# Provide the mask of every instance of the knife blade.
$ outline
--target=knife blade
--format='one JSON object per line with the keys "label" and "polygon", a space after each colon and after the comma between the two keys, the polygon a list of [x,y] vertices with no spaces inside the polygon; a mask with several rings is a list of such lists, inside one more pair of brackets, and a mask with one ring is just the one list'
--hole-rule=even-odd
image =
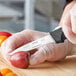
{"label": "knife blade", "polygon": [[49,43],[55,43],[55,41],[52,37],[51,35],[46,35],[48,36],[45,36],[41,38],[29,43],[22,46],[18,48],[9,54],[11,55],[17,52],[22,51],[28,52],[29,51],[40,47]]}

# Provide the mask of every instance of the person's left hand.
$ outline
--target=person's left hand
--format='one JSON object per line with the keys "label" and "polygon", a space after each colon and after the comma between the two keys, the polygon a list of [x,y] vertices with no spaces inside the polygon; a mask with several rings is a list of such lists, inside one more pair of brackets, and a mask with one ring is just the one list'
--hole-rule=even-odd
{"label": "person's left hand", "polygon": [[68,40],[74,44],[76,44],[76,1],[73,1],[65,7],[62,17],[60,22],[60,26],[62,26],[63,31]]}

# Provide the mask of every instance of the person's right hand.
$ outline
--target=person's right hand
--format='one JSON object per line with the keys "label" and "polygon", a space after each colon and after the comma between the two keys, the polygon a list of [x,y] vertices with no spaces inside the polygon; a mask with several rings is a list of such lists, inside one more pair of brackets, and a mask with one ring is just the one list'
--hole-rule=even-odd
{"label": "person's right hand", "polygon": [[[48,61],[55,61],[63,59],[64,57],[71,53],[72,48],[72,44],[67,40],[65,40],[64,43],[60,43],[58,44],[54,43],[50,43],[46,45],[44,45],[44,46],[37,49],[36,49],[35,53],[31,54],[31,56],[29,58],[29,63],[30,65],[34,65],[39,64],[47,60]],[[47,35],[49,35],[49,33],[42,32],[30,30],[24,30],[24,31],[17,33],[8,38],[2,45],[1,47],[2,51],[1,51],[4,57],[4,58],[8,59],[9,54],[10,52],[15,50],[17,48],[23,45],[38,39]],[[15,60],[17,58],[18,59],[16,56]],[[50,37],[51,39],[51,36]]]}

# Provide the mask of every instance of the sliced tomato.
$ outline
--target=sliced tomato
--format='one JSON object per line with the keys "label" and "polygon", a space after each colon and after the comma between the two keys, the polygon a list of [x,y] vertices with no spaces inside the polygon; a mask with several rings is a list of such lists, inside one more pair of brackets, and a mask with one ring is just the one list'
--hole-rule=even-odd
{"label": "sliced tomato", "polygon": [[6,36],[0,36],[0,47],[1,45],[8,37]]}
{"label": "sliced tomato", "polygon": [[0,76],[2,76],[1,72],[0,71]]}
{"label": "sliced tomato", "polygon": [[0,31],[0,36],[7,36],[8,37],[12,35],[11,33],[3,31]]}
{"label": "sliced tomato", "polygon": [[0,71],[3,76],[7,76],[5,75],[9,73],[13,71],[8,68],[3,68],[1,69],[0,70]]}

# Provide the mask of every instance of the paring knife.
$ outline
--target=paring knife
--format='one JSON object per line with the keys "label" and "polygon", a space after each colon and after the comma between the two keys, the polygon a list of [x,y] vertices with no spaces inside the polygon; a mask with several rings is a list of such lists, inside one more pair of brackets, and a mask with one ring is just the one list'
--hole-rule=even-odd
{"label": "paring knife", "polygon": [[[24,45],[18,48],[9,54],[11,55],[17,52],[22,51],[28,52],[29,51],[40,47],[46,44],[51,43],[58,43],[62,42],[66,39],[65,36],[62,36],[62,30],[63,29],[59,28],[55,30],[48,35],[34,41]],[[51,35],[50,36],[50,34],[51,34]]]}

